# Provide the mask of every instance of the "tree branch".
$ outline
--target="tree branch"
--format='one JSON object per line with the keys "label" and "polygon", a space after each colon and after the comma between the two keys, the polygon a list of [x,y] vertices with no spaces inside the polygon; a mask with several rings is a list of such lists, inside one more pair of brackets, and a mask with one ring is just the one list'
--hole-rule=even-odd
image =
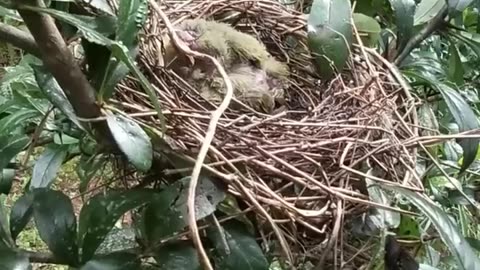
{"label": "tree branch", "polygon": [[15,27],[0,22],[0,40],[9,43],[18,48],[39,58],[40,58],[40,54],[37,46],[34,39],[30,33],[21,30]]}
{"label": "tree branch", "polygon": [[28,258],[30,262],[34,263],[51,264],[60,264],[58,265],[64,264],[62,265],[69,264],[64,260],[62,260],[55,257],[52,253],[42,252],[35,252],[21,249],[17,251],[23,255],[24,255]]}
{"label": "tree branch", "polygon": [[[72,105],[77,115],[81,118],[93,119],[101,116],[100,106],[96,102],[95,95],[95,91],[75,61],[74,57],[70,51],[57,28],[53,19],[48,15],[22,9],[20,5],[28,5],[32,6],[45,7],[43,0],[17,0],[19,7],[18,11],[36,42],[42,60],[47,69],[50,71],[64,91],[68,99]],[[99,139],[104,139],[111,138],[111,134],[105,121],[92,121],[90,123],[99,134]]]}
{"label": "tree branch", "polygon": [[448,14],[448,5],[445,4],[442,8],[428,24],[409,40],[402,51],[395,59],[394,64],[398,66],[411,52],[414,49],[423,41],[428,37],[442,25],[445,21],[445,19]]}

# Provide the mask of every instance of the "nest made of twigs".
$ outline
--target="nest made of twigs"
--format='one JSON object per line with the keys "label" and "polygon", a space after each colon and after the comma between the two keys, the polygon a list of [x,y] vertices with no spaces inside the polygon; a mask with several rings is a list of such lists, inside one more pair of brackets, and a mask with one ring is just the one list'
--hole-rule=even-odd
{"label": "nest made of twigs", "polygon": [[[346,70],[328,82],[322,82],[312,74],[310,54],[306,48],[306,21],[302,14],[273,1],[214,1],[192,0],[188,1],[162,1],[162,6],[170,21],[175,25],[188,18],[199,18],[220,20],[234,25],[237,29],[255,36],[265,44],[273,56],[289,65],[291,86],[287,90],[288,110],[275,115],[269,115],[253,112],[247,113],[228,109],[220,119],[208,156],[207,168],[230,184],[229,191],[247,204],[253,206],[262,224],[266,224],[263,236],[282,238],[288,243],[290,254],[304,254],[330,237],[338,237],[338,224],[347,221],[349,216],[363,212],[370,203],[365,188],[365,171],[360,169],[367,161],[377,172],[373,180],[420,190],[422,184],[414,177],[415,149],[406,147],[401,143],[417,137],[414,103],[407,90],[385,65],[381,57],[371,50],[355,45]],[[140,48],[139,64],[155,87],[167,121],[167,133],[174,149],[195,158],[205,135],[214,106],[202,98],[197,91],[172,71],[162,67],[162,36],[167,32],[163,22],[155,13],[151,12]],[[133,78],[122,83],[116,97],[117,105],[142,122],[160,127],[160,123],[146,94],[141,92]],[[280,228],[272,232],[271,227]]]}

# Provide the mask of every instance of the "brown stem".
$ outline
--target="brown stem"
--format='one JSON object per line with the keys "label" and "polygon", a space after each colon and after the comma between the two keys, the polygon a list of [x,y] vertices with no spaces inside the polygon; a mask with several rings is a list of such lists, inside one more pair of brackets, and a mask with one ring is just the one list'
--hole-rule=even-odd
{"label": "brown stem", "polygon": [[448,5],[444,5],[444,6],[434,18],[422,29],[414,36],[409,40],[404,48],[399,55],[395,58],[394,64],[398,66],[410,53],[414,49],[423,41],[428,37],[435,31],[441,27],[445,21],[445,19],[448,14]]}
{"label": "brown stem", "polygon": [[39,58],[40,57],[40,53],[34,39],[30,33],[21,30],[17,28],[4,23],[0,23],[0,40],[4,42],[9,43],[18,48]]}
{"label": "brown stem", "polygon": [[[95,91],[79,67],[57,28],[53,19],[47,15],[19,8],[18,11],[36,42],[40,53],[40,57],[46,67],[52,74],[64,91],[69,101],[72,105],[77,115],[83,119],[87,119],[97,118],[101,116],[100,106],[96,103],[95,95]],[[106,139],[111,137],[108,127],[105,121],[92,121],[91,124],[95,131],[99,132],[99,138],[106,142]],[[28,5],[32,6],[45,7],[43,0],[18,0],[18,5]]]}

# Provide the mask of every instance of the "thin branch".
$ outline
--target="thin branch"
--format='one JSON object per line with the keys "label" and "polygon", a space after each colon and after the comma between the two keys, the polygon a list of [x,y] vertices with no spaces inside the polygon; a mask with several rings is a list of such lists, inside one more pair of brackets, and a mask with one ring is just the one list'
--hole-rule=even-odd
{"label": "thin branch", "polygon": [[30,33],[21,30],[17,28],[7,24],[0,22],[0,41],[2,41],[11,44],[16,47],[24,51],[33,55],[38,58],[40,58],[40,53],[34,39]]}
{"label": "thin branch", "polygon": [[163,20],[168,30],[171,40],[174,42],[175,46],[186,54],[194,57],[207,59],[213,62],[225,82],[226,88],[226,93],[224,99],[217,109],[217,110],[212,113],[210,122],[206,134],[195,163],[191,177],[187,202],[188,210],[188,216],[190,231],[192,235],[192,239],[196,248],[202,263],[206,269],[213,269],[213,268],[203,247],[196,222],[195,209],[195,196],[198,180],[204,161],[209,149],[215,133],[216,127],[220,118],[230,103],[233,97],[233,86],[227,74],[221,64],[214,57],[190,50],[190,48],[180,41],[174,30],[173,26],[165,14],[154,0],[150,0],[150,3],[155,11]]}
{"label": "thin branch", "polygon": [[[96,103],[95,94],[95,90],[91,85],[77,64],[74,57],[67,46],[53,19],[47,15],[24,9],[22,9],[22,5],[29,6],[45,7],[43,0],[18,0],[18,11],[36,42],[43,63],[52,74],[62,88],[79,118],[88,119],[93,119],[101,116],[100,106]],[[106,121],[91,121],[90,123],[96,131],[99,131],[100,138],[107,142],[106,138],[110,138],[110,133]]]}
{"label": "thin branch", "polygon": [[394,64],[398,66],[410,53],[414,49],[423,41],[428,37],[435,31],[439,29],[439,27],[443,25],[448,14],[448,5],[445,4],[442,8],[428,24],[409,40],[402,51],[395,59]]}
{"label": "thin branch", "polygon": [[31,263],[53,264],[62,265],[69,264],[66,261],[55,257],[52,253],[44,252],[35,252],[27,250],[20,249],[18,252],[23,255],[27,257]]}

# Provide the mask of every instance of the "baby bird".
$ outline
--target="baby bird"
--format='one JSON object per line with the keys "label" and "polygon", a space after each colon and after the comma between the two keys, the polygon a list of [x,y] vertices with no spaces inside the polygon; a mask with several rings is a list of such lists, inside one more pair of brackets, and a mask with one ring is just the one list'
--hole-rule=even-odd
{"label": "baby bird", "polygon": [[[277,102],[282,102],[289,72],[285,64],[278,61],[269,53],[264,45],[254,37],[236,30],[228,24],[200,19],[184,20],[175,30],[180,39],[193,50],[213,56],[222,64],[231,79],[234,89],[234,96],[254,109],[265,112],[272,112]],[[202,96],[208,100],[215,103],[222,100],[225,90],[224,82],[212,62],[208,60],[196,59],[193,62],[178,52],[173,44],[167,41],[164,59],[168,66],[195,85],[199,85]]]}
{"label": "baby bird", "polygon": [[[284,95],[283,88],[277,82],[270,80],[265,71],[245,64],[240,64],[231,68],[230,72],[228,74],[230,80],[231,80],[234,92],[234,96],[240,101],[246,105],[257,111],[265,113],[273,113],[276,104],[283,104]],[[200,90],[202,97],[214,103],[218,103],[222,101],[224,95],[226,90],[224,81],[222,77],[214,77],[211,79],[205,81]]]}

